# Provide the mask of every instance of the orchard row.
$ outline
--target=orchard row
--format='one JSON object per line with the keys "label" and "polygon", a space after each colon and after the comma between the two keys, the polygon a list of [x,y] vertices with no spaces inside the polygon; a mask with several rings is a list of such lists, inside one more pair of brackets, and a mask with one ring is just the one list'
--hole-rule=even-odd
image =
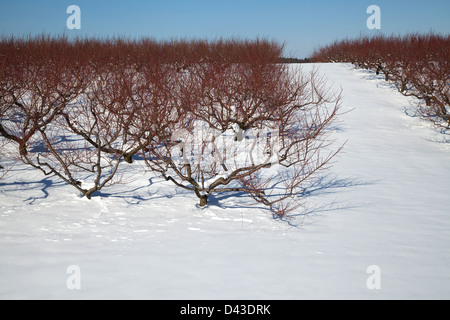
{"label": "orchard row", "polygon": [[349,39],[335,42],[329,45],[316,50],[312,58],[314,62],[345,62],[354,64],[359,67],[373,70],[378,74],[384,74],[385,80],[392,82],[403,95],[417,97],[420,102],[417,109],[421,115],[445,129],[450,128],[450,36],[439,35],[431,34],[411,34],[403,36],[387,36],[361,37],[353,40]]}
{"label": "orchard row", "polygon": [[[181,40],[161,42],[147,39],[132,40],[120,39],[70,39],[41,36],[33,38],[3,38],[0,42],[0,141],[4,158],[12,157],[49,175],[57,177],[73,187],[89,199],[97,191],[117,183],[127,183],[127,172],[144,168],[186,190],[191,191],[200,199],[200,206],[206,205],[211,194],[222,192],[245,193],[268,208],[278,218],[300,206],[303,188],[319,170],[325,169],[338,150],[328,149],[327,130],[334,119],[340,103],[340,92],[333,93],[316,71],[305,73],[290,65],[279,63],[283,50],[283,45],[262,39],[252,40],[185,41]],[[133,161],[140,161],[143,166],[132,166]]]}

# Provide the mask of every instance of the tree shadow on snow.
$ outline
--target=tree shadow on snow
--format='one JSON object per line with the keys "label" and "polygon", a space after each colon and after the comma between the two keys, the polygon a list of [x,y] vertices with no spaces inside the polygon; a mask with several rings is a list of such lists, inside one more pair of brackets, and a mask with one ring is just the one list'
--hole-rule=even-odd
{"label": "tree shadow on snow", "polygon": [[[276,218],[279,220],[284,221],[293,226],[303,225],[304,217],[318,215],[325,213],[368,206],[370,204],[364,203],[346,202],[330,198],[332,194],[338,194],[355,187],[370,185],[375,182],[362,181],[357,178],[339,178],[331,174],[327,174],[312,181],[299,192],[296,197],[301,206],[293,212],[282,218]],[[92,196],[116,198],[124,200],[130,207],[136,205],[146,202],[150,202],[159,199],[168,199],[189,198],[195,203],[198,199],[191,191],[181,189],[168,183],[162,179],[156,179],[150,178],[148,184],[139,186],[132,189],[126,189],[108,193],[103,191],[97,192]],[[207,206],[202,208],[215,207],[225,210],[230,209],[258,209],[270,213],[269,208],[260,203],[255,202],[246,192],[233,192],[231,193],[214,193],[209,196]]]}
{"label": "tree shadow on snow", "polygon": [[[311,182],[302,189],[302,191],[296,194],[296,198],[301,205],[293,212],[281,218],[273,216],[277,219],[286,222],[292,226],[297,226],[303,224],[305,216],[311,216],[329,212],[364,207],[370,205],[366,203],[354,203],[339,201],[335,199],[326,198],[326,196],[342,193],[346,189],[361,186],[373,185],[376,182],[369,182],[354,178],[339,178],[329,174],[320,177]],[[235,193],[219,194],[214,194],[209,197],[208,204],[224,209],[234,209],[238,208],[247,209],[260,209],[264,211],[270,212],[269,208],[259,203],[254,202],[246,192],[236,192]],[[319,199],[318,204],[312,205],[310,199]]]}
{"label": "tree shadow on snow", "polygon": [[[357,187],[371,185],[375,183],[375,181],[370,182],[361,180],[353,177],[345,178],[339,178],[331,174],[327,174],[318,178],[315,180],[310,182],[297,196],[301,204],[299,208],[281,219],[285,221],[290,225],[296,227],[300,225],[305,225],[305,217],[309,216],[310,217],[324,214],[325,213],[334,212],[370,206],[372,204],[363,203],[358,200],[339,200],[338,195],[344,192],[350,191]],[[337,197],[330,197],[335,194]]]}
{"label": "tree shadow on snow", "polygon": [[[369,204],[342,202],[328,196],[341,193],[345,190],[360,186],[370,185],[375,182],[366,182],[356,178],[339,178],[331,174],[327,174],[312,181],[301,190],[295,197],[302,205],[293,212],[282,218],[276,218],[287,223],[292,226],[303,225],[304,217],[318,215],[322,213],[367,206]],[[94,197],[116,198],[125,201],[130,207],[158,199],[165,199],[188,198],[194,202],[198,200],[194,194],[190,191],[181,189],[170,184],[163,179],[153,178],[149,178],[147,184],[142,184],[130,189],[129,186],[122,188],[119,187],[112,192],[107,191],[99,191],[93,194]],[[255,202],[246,192],[234,192],[232,193],[214,193],[209,196],[207,207],[217,207],[225,210],[230,209],[258,209],[270,213],[269,208],[260,203]],[[40,190],[41,194],[37,195],[33,194],[23,201],[31,205],[37,201],[48,198],[50,189],[65,185],[65,183],[60,181],[54,182],[51,177],[45,177],[44,179],[33,182],[26,182],[22,181],[14,182],[0,182],[0,187],[6,188],[9,186],[15,187],[9,191],[19,190],[23,192]]]}
{"label": "tree shadow on snow", "polygon": [[98,192],[93,193],[92,197],[118,198],[123,200],[130,206],[134,205],[138,205],[144,202],[148,201],[152,199],[152,194],[148,189],[155,183],[151,177],[148,181],[150,183],[143,185],[141,185],[131,189],[127,188],[124,190],[119,190],[115,192],[108,192],[104,190],[96,191]]}
{"label": "tree shadow on snow", "polygon": [[408,117],[413,118],[417,118],[422,121],[420,125],[429,127],[433,132],[434,136],[426,139],[425,140],[430,142],[442,144],[450,144],[450,128],[447,128],[446,124],[439,117],[425,114],[420,112],[419,109],[423,107],[420,105],[424,102],[419,101],[415,101],[408,106],[403,106],[404,112]]}
{"label": "tree shadow on snow", "polygon": [[25,181],[5,182],[0,182],[0,188],[15,187],[15,189],[9,191],[12,192],[16,191],[25,192],[32,192],[38,190],[43,194],[39,195],[32,195],[22,201],[29,203],[27,204],[32,205],[38,200],[42,200],[49,197],[49,189],[59,186],[64,185],[64,182],[56,182],[52,180],[52,177],[45,177],[44,179],[37,181]]}

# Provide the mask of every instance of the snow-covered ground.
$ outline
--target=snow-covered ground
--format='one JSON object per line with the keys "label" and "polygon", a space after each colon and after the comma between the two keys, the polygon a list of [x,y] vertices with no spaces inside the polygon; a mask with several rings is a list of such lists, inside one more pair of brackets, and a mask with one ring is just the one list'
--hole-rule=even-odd
{"label": "snow-covered ground", "polygon": [[[424,121],[406,114],[411,108],[410,102],[382,79],[368,71],[358,70],[347,64],[320,64],[320,71],[336,89],[343,88],[343,107],[333,135],[339,144],[348,141],[331,169],[307,191],[306,208],[290,223],[275,220],[247,197],[223,195],[212,198],[207,208],[198,208],[195,196],[176,189],[173,185],[151,176],[135,175],[126,185],[118,185],[102,191],[102,197],[80,198],[73,188],[22,165],[16,165],[8,175],[0,181],[0,299],[362,299],[450,299],[450,144]],[[309,70],[313,65],[303,65],[304,71]]]}

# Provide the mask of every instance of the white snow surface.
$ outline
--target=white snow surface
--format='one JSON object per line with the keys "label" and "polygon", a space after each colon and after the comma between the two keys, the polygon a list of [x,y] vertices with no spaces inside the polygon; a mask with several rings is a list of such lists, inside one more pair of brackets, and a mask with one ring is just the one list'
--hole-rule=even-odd
{"label": "white snow surface", "polygon": [[[127,185],[118,185],[102,190],[101,195],[88,200],[79,196],[75,189],[37,171],[18,164],[0,182],[0,299],[311,299],[450,299],[450,143],[424,120],[410,116],[413,102],[372,72],[357,69],[347,64],[319,64],[320,72],[336,90],[343,89],[343,104],[332,134],[337,146],[347,141],[331,169],[326,172],[308,189],[305,204],[289,221],[274,220],[270,214],[246,196],[219,195],[214,197],[206,208],[198,208],[196,197],[150,174],[143,175],[138,161],[122,167],[132,174],[134,165],[139,168]],[[68,272],[69,266],[77,266],[80,287],[71,290],[67,283],[74,274]],[[307,64],[301,67],[306,71],[314,66]]]}

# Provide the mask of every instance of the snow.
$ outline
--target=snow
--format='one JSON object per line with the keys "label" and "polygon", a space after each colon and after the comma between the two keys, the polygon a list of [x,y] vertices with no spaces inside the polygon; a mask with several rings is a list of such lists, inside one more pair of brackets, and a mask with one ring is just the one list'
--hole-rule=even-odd
{"label": "snow", "polygon": [[[450,146],[441,135],[422,119],[409,116],[414,101],[399,94],[393,86],[371,72],[357,69],[347,64],[316,64],[336,90],[343,89],[343,103],[340,116],[332,134],[337,146],[346,141],[344,149],[335,160],[333,167],[306,191],[305,206],[289,221],[276,220],[248,197],[241,195],[218,195],[204,208],[198,208],[196,197],[150,174],[135,174],[126,185],[115,185],[89,200],[80,197],[72,187],[65,185],[55,178],[45,177],[38,171],[18,164],[0,182],[0,299],[450,299],[450,213],[448,207],[450,179]],[[75,274],[81,287],[73,288],[68,284]],[[142,172],[138,160],[124,169],[131,173],[135,165]],[[306,64],[301,67],[306,71],[314,66]]]}

